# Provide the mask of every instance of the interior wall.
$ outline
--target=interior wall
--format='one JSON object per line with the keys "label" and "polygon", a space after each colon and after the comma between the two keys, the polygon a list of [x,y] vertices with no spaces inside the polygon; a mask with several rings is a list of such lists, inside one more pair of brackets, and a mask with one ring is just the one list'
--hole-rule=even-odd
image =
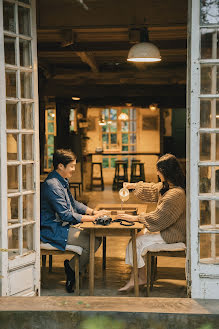
{"label": "interior wall", "polygon": [[[159,110],[153,112],[149,109],[143,108],[137,108],[137,153],[160,153],[160,117]],[[95,153],[96,147],[102,147],[101,132],[101,128],[98,124],[98,122],[101,110],[100,108],[89,108],[87,113],[88,123],[88,128],[87,135],[89,138],[87,145],[87,153]],[[145,169],[146,181],[150,182],[153,181],[157,182],[156,164],[158,157],[157,155],[138,155],[135,157],[145,163]],[[115,168],[104,168],[103,170],[104,182],[107,184],[112,184],[115,171]],[[102,161],[102,155],[92,155],[92,162],[98,162]],[[129,178],[130,176],[130,167],[128,170]]]}

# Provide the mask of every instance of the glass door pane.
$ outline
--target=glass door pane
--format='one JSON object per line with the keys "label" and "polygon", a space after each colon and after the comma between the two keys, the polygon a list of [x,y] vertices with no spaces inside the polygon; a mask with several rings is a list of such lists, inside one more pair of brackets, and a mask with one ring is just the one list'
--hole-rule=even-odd
{"label": "glass door pane", "polygon": [[17,103],[7,104],[6,107],[6,128],[9,129],[16,129],[18,128],[17,111]]}
{"label": "glass door pane", "polygon": [[16,37],[12,37],[6,36],[4,39],[5,57],[5,62],[6,64],[15,65],[17,64],[15,50]]}
{"label": "glass door pane", "polygon": [[7,172],[8,176],[8,193],[18,192],[19,188],[18,175],[18,166],[14,165],[10,165],[12,166],[8,166]]}
{"label": "glass door pane", "polygon": [[31,41],[20,38],[19,40],[19,44],[20,60],[20,66],[30,68],[32,68],[31,48]]}
{"label": "glass door pane", "polygon": [[20,245],[19,240],[20,242],[21,229],[19,228],[15,228],[13,229],[8,229],[8,251],[9,249],[8,255],[9,259],[13,259],[14,257],[19,255],[19,251]]}
{"label": "glass door pane", "polygon": [[9,226],[20,223],[19,222],[19,197],[12,197],[8,198],[7,207],[8,205],[8,226]]}
{"label": "glass door pane", "polygon": [[16,98],[18,96],[17,91],[17,72],[12,70],[6,70],[6,95],[7,97]]}
{"label": "glass door pane", "polygon": [[5,31],[16,32],[15,14],[15,5],[12,3],[5,1],[3,3],[3,19],[4,29]]}
{"label": "glass door pane", "polygon": [[19,30],[19,34],[21,34],[25,35],[30,36],[31,33],[30,28],[30,10],[31,9],[19,6],[18,7],[18,16]]}

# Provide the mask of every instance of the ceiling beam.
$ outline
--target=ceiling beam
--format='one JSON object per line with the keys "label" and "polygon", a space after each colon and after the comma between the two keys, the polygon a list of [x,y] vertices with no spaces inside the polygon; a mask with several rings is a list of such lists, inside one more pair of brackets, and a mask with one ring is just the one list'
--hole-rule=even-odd
{"label": "ceiling beam", "polygon": [[[149,104],[153,103],[154,99],[155,98],[147,97],[129,97],[131,98],[116,96],[109,96],[111,97],[97,98],[99,97],[93,98],[83,98],[83,104],[87,105],[89,107],[94,107],[121,106],[127,106],[126,103],[131,103],[133,107],[137,107],[148,108]],[[165,96],[157,96],[156,99],[156,103],[158,104],[159,108],[175,108],[173,109],[181,108],[185,108],[186,106],[186,99],[184,95],[180,95],[182,96],[171,96],[173,97]],[[76,105],[72,102],[71,98],[61,97],[56,97],[56,102],[59,103],[63,103],[68,104],[67,106],[71,105],[73,107]]]}
{"label": "ceiling beam", "polygon": [[[74,51],[75,52],[81,52],[86,51],[84,52],[93,51],[97,52],[106,51],[122,51],[120,50],[128,51],[132,45],[128,42],[124,41],[113,41],[113,40],[106,42],[75,42],[70,32],[66,32],[65,39],[61,44],[57,42],[50,42],[49,40],[46,42],[41,42],[38,39],[38,52],[60,52],[64,49],[59,46],[64,46],[64,42],[66,45],[71,45],[71,47],[64,48],[66,52]],[[186,49],[187,44],[186,43],[186,39],[172,40],[159,40],[153,41],[159,49]]]}
{"label": "ceiling beam", "polygon": [[[73,30],[78,33],[99,33],[114,32],[112,33],[119,32],[128,32],[131,25],[128,24],[124,25],[115,25],[109,26],[111,25],[99,25],[95,26],[93,25],[87,26],[83,25],[83,26],[68,25],[68,28]],[[186,33],[187,28],[186,24],[177,24],[159,25],[157,24],[153,27],[151,23],[149,27],[148,26],[148,31],[152,33],[153,32],[164,32],[170,34],[171,32],[179,34],[181,32]],[[53,26],[41,26],[41,27],[37,29],[38,33],[46,34],[49,32],[58,32],[66,29],[66,26],[59,26],[56,28],[54,28],[54,24]]]}
{"label": "ceiling beam", "polygon": [[98,73],[99,71],[97,64],[93,55],[93,54],[85,52],[76,52],[77,55],[81,58],[82,62],[83,62],[89,65],[93,73]]}
{"label": "ceiling beam", "polygon": [[126,85],[128,84],[120,85],[96,85],[92,83],[88,84],[89,83],[78,86],[71,86],[71,88],[66,88],[66,85],[61,81],[49,80],[44,88],[39,92],[42,96],[44,95],[62,97],[70,97],[74,94],[80,95],[81,99],[86,98],[93,98],[116,97],[122,97],[126,98],[135,97],[149,97],[153,98],[153,102],[156,102],[156,97],[167,97],[171,98],[174,94],[174,97],[181,96],[186,97],[186,85],[171,84],[173,85]]}
{"label": "ceiling beam", "polygon": [[168,85],[173,83],[184,84],[186,83],[186,67],[174,68],[169,69],[165,68],[154,67],[141,71],[139,68],[139,71],[131,70],[127,71],[107,72],[101,72],[97,73],[91,72],[76,72],[70,69],[57,69],[53,78],[58,81],[62,80],[64,84],[74,85],[78,85],[93,81],[93,83],[98,84],[117,84],[115,85],[124,84],[141,84],[145,85],[156,84],[164,84]]}

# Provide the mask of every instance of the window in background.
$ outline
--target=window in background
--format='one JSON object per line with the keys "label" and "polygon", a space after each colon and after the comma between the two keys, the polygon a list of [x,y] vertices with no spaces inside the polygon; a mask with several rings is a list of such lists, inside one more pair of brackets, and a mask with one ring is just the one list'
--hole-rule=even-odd
{"label": "window in background", "polygon": [[45,142],[44,161],[44,170],[46,171],[50,171],[52,167],[52,161],[54,150],[54,138],[56,135],[56,110],[54,109],[46,109],[45,112]]}
{"label": "window in background", "polygon": [[[136,151],[136,108],[112,108],[110,109],[103,109],[101,114],[106,124],[100,126],[102,131],[102,142],[104,151],[109,151],[121,153],[134,152]],[[115,161],[118,159],[114,156],[111,157],[103,158],[103,168],[115,168]],[[127,156],[128,161],[131,160],[132,156],[131,157]]]}
{"label": "window in background", "polygon": [[118,138],[118,133],[117,135],[118,130],[117,113],[117,109],[103,109],[102,112],[102,116],[105,120],[106,124],[102,126],[102,137],[103,149],[106,150],[118,150],[119,146],[117,136]]}
{"label": "window in background", "polygon": [[69,130],[70,132],[77,131],[76,120],[76,109],[70,109],[69,118]]}

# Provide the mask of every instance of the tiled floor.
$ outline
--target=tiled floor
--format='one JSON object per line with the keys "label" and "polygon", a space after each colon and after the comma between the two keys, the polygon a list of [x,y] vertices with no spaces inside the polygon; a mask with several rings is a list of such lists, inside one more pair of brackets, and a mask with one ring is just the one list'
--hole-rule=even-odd
{"label": "tiled floor", "polygon": [[[100,247],[95,256],[95,296],[134,296],[133,291],[128,293],[122,294],[116,290],[123,285],[129,279],[130,267],[126,265],[124,261],[126,245],[129,239],[128,237],[107,237],[107,263],[105,272],[102,269],[102,248]],[[163,257],[159,257],[158,262],[158,278],[151,293],[151,297],[186,297],[185,264],[185,259],[179,258]],[[44,281],[42,286],[41,295],[48,296],[59,296],[70,295],[65,292],[65,276],[63,266],[63,262],[66,257],[56,256],[53,259],[53,272],[48,274],[48,268],[46,268],[44,275]],[[104,191],[93,191],[86,194],[89,198],[88,206],[94,207],[99,203],[120,203],[118,192],[112,192],[111,186],[106,186]],[[85,296],[89,294],[88,287],[88,274],[86,274],[82,281],[79,294]],[[141,203],[137,201],[131,192],[130,198],[126,203]],[[156,205],[153,204],[148,204],[147,211],[152,211]],[[141,288],[140,295],[144,296],[145,292],[145,288]]]}

